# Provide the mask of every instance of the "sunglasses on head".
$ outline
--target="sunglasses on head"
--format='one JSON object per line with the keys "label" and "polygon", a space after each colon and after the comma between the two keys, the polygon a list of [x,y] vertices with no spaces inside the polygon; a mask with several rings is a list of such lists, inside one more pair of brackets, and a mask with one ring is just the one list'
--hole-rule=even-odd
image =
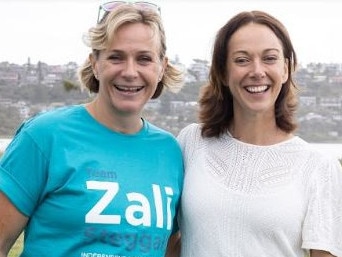
{"label": "sunglasses on head", "polygon": [[160,14],[161,12],[161,10],[159,6],[153,3],[146,2],[142,1],[135,2],[119,1],[112,1],[100,5],[99,8],[98,14],[97,23],[100,23],[105,15],[107,13],[111,11],[120,6],[125,5],[132,5],[140,9],[146,9],[154,11]]}

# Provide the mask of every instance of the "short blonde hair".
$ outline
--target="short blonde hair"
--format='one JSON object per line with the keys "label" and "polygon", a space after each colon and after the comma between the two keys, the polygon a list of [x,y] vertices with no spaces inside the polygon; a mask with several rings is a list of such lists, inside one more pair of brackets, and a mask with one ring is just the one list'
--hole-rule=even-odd
{"label": "short blonde hair", "polygon": [[[93,54],[97,58],[101,50],[107,49],[109,44],[115,36],[118,29],[122,26],[129,23],[141,23],[149,26],[160,39],[159,59],[162,60],[166,57],[166,38],[164,29],[160,15],[154,11],[146,9],[140,9],[132,5],[127,4],[119,7],[106,14],[100,22],[95,26],[89,29],[87,34],[85,35],[84,40],[85,44],[92,49]],[[152,99],[158,98],[161,94],[164,88],[164,87],[173,92],[179,91],[183,85],[183,72],[168,62],[162,79],[158,84]],[[99,89],[99,83],[94,75],[90,60],[88,58],[78,71],[78,76],[82,87],[86,88],[93,93],[98,93]]]}

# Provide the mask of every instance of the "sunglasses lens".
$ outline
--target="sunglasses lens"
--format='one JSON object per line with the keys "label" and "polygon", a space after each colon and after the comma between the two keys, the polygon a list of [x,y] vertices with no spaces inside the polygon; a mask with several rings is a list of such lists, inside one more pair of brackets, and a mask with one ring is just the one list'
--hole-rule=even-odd
{"label": "sunglasses lens", "polygon": [[110,2],[106,3],[101,6],[104,11],[108,12],[124,4],[126,4],[126,2],[122,1],[113,1],[115,2]]}
{"label": "sunglasses lens", "polygon": [[152,11],[160,12],[160,8],[156,5],[152,3],[144,2],[134,2],[133,4],[139,8],[141,9],[145,9],[154,10]]}
{"label": "sunglasses lens", "polygon": [[101,5],[99,9],[98,18],[98,23],[100,23],[103,18],[105,14],[111,11],[120,6],[127,4],[131,4],[139,8],[140,9],[146,9],[154,11],[160,14],[161,13],[160,9],[161,8],[156,5],[152,3],[146,2],[132,2],[132,3],[124,1],[111,1],[113,2],[108,2]]}

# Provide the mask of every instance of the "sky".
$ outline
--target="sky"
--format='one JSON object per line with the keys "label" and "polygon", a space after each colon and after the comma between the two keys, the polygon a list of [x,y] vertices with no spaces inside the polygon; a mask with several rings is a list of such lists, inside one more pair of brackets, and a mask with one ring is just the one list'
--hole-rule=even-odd
{"label": "sky", "polygon": [[[241,11],[260,10],[268,12],[280,20],[288,29],[300,63],[305,64],[313,62],[332,63],[342,63],[342,1],[335,0],[207,0],[154,0],[161,8],[161,13],[165,28],[167,44],[167,54],[172,60],[177,56],[183,64],[189,65],[194,59],[210,60],[215,33],[234,15]],[[32,64],[42,61],[50,65],[65,64],[72,61],[81,64],[88,56],[90,49],[83,44],[82,37],[87,30],[96,23],[98,7],[104,1],[94,0],[0,0],[0,62],[6,61],[17,64],[27,63],[29,57]]]}

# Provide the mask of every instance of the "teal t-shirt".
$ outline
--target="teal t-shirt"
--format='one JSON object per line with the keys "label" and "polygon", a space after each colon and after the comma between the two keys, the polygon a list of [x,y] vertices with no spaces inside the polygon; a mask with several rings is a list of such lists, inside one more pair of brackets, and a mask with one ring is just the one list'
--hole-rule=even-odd
{"label": "teal t-shirt", "polygon": [[86,257],[113,257],[164,256],[168,238],[172,232],[183,181],[183,166],[181,150],[173,135],[156,127],[145,121],[142,129],[137,134],[131,135],[116,133],[100,124],[89,115],[83,105],[62,108],[38,115],[21,126],[0,161],[0,189],[24,215],[29,216],[29,222],[25,231],[24,249],[21,257],[51,256]]}

